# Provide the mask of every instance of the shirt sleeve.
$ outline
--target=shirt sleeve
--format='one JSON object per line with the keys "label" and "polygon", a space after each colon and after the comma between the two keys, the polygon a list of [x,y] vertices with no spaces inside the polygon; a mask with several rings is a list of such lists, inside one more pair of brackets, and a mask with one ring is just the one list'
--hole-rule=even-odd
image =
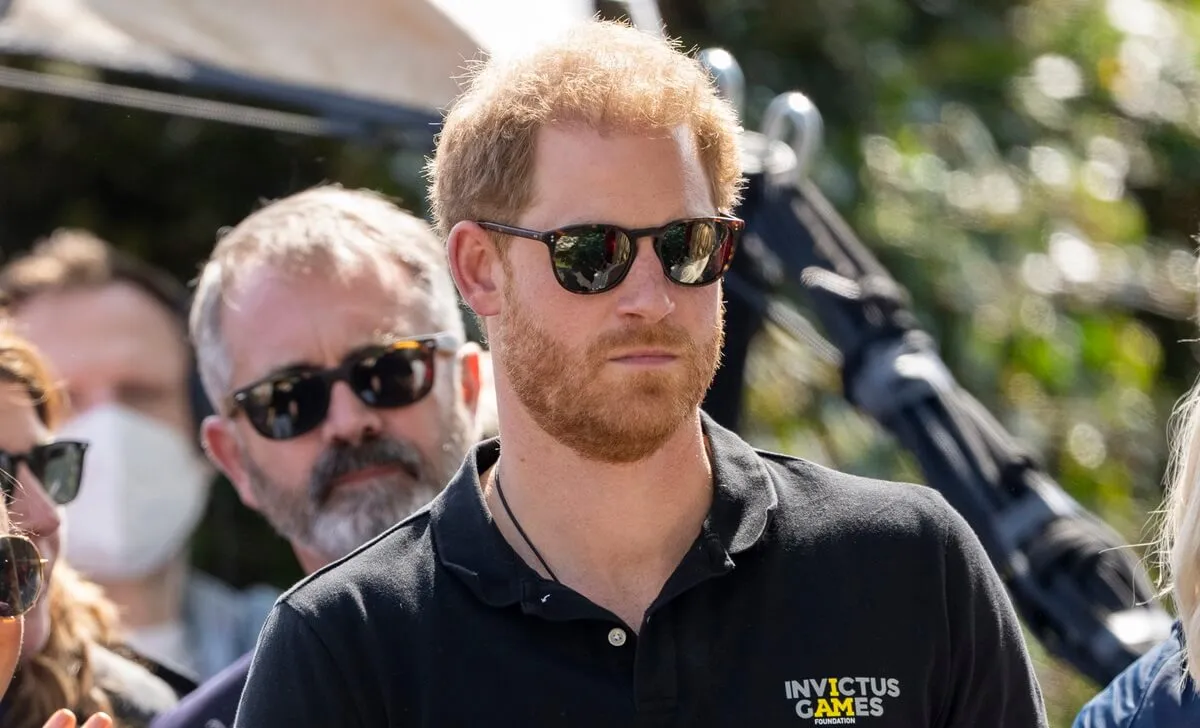
{"label": "shirt sleeve", "polygon": [[150,728],[224,728],[233,724],[237,706],[244,687],[252,654],[248,653],[239,660],[205,682],[201,686],[181,700],[175,708],[161,715],[150,724]]}
{"label": "shirt sleeve", "polygon": [[976,535],[957,512],[951,511],[945,540],[947,616],[949,620],[950,660],[946,677],[948,687],[938,725],[947,728],[962,726],[977,728],[1044,728],[1048,726],[1042,694],[1026,648],[1019,621],[1005,589]]}
{"label": "shirt sleeve", "polygon": [[366,726],[349,686],[349,666],[339,665],[320,636],[301,614],[281,601],[272,611],[263,627],[237,713],[234,728],[266,728],[278,726],[293,728],[317,728]]}

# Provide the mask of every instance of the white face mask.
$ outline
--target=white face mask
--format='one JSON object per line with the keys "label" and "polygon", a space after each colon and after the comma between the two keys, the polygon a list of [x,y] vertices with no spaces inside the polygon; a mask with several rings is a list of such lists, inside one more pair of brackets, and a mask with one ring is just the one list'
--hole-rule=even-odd
{"label": "white face mask", "polygon": [[118,405],[102,405],[68,422],[58,433],[59,438],[89,441],[79,497],[66,507],[67,521],[65,555],[70,564],[86,575],[101,581],[140,578],[163,566],[181,551],[204,513],[211,474],[200,455],[183,436],[165,424]]}

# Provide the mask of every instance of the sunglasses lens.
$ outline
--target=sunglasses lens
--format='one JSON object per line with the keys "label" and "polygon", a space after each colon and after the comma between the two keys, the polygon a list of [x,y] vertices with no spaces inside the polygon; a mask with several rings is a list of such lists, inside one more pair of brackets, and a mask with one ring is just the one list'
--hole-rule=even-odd
{"label": "sunglasses lens", "polygon": [[355,355],[333,370],[304,372],[269,380],[242,390],[234,395],[236,403],[258,433],[269,439],[283,440],[303,435],[315,429],[325,420],[330,406],[331,388],[335,381],[346,381],[356,396],[365,404],[372,407],[389,408],[413,404],[431,392],[434,380],[434,357],[437,351],[432,339],[400,341],[393,345],[370,350]]}
{"label": "sunglasses lens", "polygon": [[36,602],[42,590],[43,574],[43,564],[40,554],[32,542],[23,538],[3,535],[0,539],[0,618],[9,619],[19,616],[29,610]]}
{"label": "sunglasses lens", "polygon": [[433,357],[435,349],[419,342],[405,341],[382,353],[363,358],[352,367],[349,378],[351,387],[362,402],[372,407],[392,408],[412,404],[426,395],[432,387],[434,379]]}
{"label": "sunglasses lens", "polygon": [[87,443],[73,441],[61,441],[44,445],[35,450],[33,461],[35,472],[47,493],[56,504],[65,505],[73,501],[78,495]]}
{"label": "sunglasses lens", "polygon": [[247,391],[241,405],[249,420],[258,432],[269,439],[283,440],[300,436],[316,428],[324,419],[328,410],[330,389],[325,380],[314,374],[298,374],[292,376],[263,383]]}
{"label": "sunglasses lens", "polygon": [[703,285],[713,282],[723,274],[732,258],[735,242],[734,226],[720,221],[707,220],[677,221],[662,232],[658,242],[658,251],[669,278],[682,285]]}
{"label": "sunglasses lens", "polygon": [[623,232],[610,226],[597,225],[567,228],[554,244],[553,262],[557,278],[567,290],[579,293],[594,293],[606,290],[617,284],[623,277],[632,258],[633,244]]}

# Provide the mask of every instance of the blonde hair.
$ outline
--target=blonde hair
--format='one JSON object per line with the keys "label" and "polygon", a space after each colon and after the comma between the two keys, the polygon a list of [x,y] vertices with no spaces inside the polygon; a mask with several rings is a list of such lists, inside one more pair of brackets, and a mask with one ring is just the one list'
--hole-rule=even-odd
{"label": "blonde hair", "polygon": [[232,384],[232,364],[221,333],[221,313],[229,294],[254,266],[268,264],[296,274],[316,273],[344,282],[366,271],[378,271],[382,261],[390,261],[411,275],[412,283],[423,303],[424,325],[464,337],[464,327],[457,296],[441,244],[425,222],[398,207],[381,195],[367,190],[347,190],[335,184],[313,188],[276,201],[256,211],[221,237],[198,280],[190,315],[190,329],[203,386],[212,405],[220,410]]}
{"label": "blonde hair", "polygon": [[117,609],[103,594],[99,586],[85,580],[63,562],[55,566],[49,585],[51,631],[45,647],[17,671],[10,689],[12,728],[42,728],[45,719],[62,707],[70,707],[82,721],[99,711],[114,715],[114,707],[103,687],[96,682],[89,652],[91,645],[110,647],[118,645]]}
{"label": "blonde hair", "polygon": [[[116,607],[105,598],[98,586],[86,581],[60,561],[54,569],[45,598],[49,599],[50,633],[46,645],[17,671],[9,690],[6,728],[41,728],[46,717],[62,707],[69,707],[82,718],[101,711],[112,714],[113,707],[107,694],[95,681],[89,649],[93,645],[113,646],[118,643]],[[0,320],[0,381],[18,384],[27,391],[42,423],[52,430],[57,425],[63,403],[43,361],[34,348]]]}
{"label": "blonde hair", "polygon": [[33,403],[40,421],[50,429],[57,424],[63,415],[64,402],[60,390],[54,385],[47,365],[33,345],[15,333],[3,310],[0,308],[0,382],[15,384],[24,389]]}
{"label": "blonde hair", "polygon": [[671,130],[685,124],[692,133],[718,211],[731,212],[739,198],[742,180],[738,141],[739,125],[733,107],[719,97],[711,79],[701,63],[681,52],[678,41],[666,40],[617,22],[598,21],[577,26],[557,40],[523,56],[478,64],[470,73],[468,89],[451,105],[439,135],[435,155],[427,165],[432,213],[439,233],[444,239],[456,222],[487,219],[512,223],[531,203],[535,144],[539,130],[546,125],[580,123],[601,131]]}

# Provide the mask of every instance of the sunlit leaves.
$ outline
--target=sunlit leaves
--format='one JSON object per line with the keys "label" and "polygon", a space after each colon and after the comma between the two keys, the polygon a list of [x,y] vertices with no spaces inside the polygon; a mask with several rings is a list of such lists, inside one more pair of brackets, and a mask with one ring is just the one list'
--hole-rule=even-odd
{"label": "sunlit leaves", "polygon": [[[761,0],[741,4],[736,35],[724,25],[690,29],[689,42],[723,44],[742,61],[753,99],[797,88],[811,96],[826,118],[826,147],[813,176],[896,277],[911,291],[920,321],[937,336],[941,354],[962,384],[989,407],[1076,497],[1110,521],[1132,542],[1144,541],[1147,512],[1157,504],[1166,454],[1166,419],[1173,403],[1200,371],[1189,340],[1197,337],[1193,235],[1200,231],[1200,3],[1156,0],[1035,0],[1025,3],[876,0],[871,2]],[[755,433],[769,433],[773,446],[818,456],[847,469],[897,477],[911,466],[876,429],[860,427],[837,396],[829,396],[827,378],[788,374],[780,366],[795,355],[767,337],[755,351],[754,380],[748,411]],[[1084,689],[1048,665],[1042,672],[1058,725],[1068,725]],[[731,2],[695,0],[685,4],[735,7]],[[750,127],[756,125],[761,106],[745,110]]]}

